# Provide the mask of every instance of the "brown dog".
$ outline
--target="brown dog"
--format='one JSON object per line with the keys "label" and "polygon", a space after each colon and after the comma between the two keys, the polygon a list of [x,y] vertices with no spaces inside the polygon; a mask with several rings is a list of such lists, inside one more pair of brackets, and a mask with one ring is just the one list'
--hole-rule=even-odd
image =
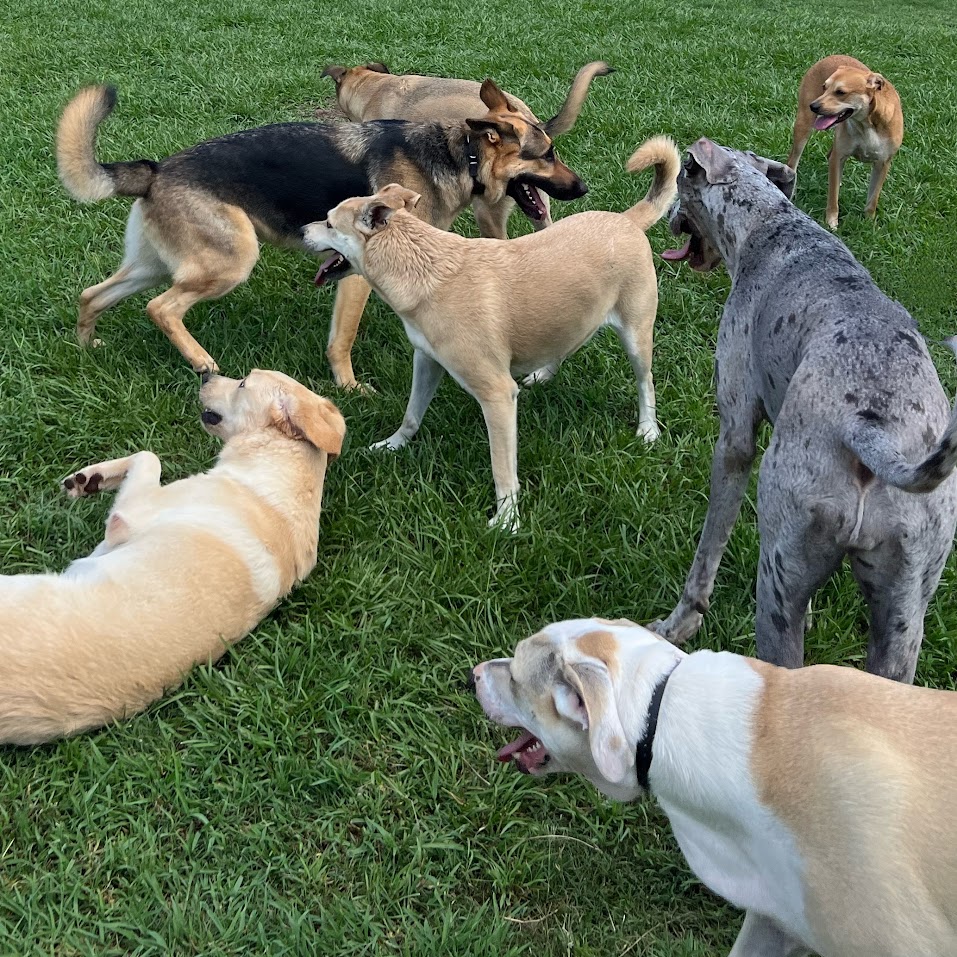
{"label": "brown dog", "polygon": [[844,162],[851,156],[873,166],[864,215],[874,217],[879,197],[892,160],[901,146],[903,135],[903,114],[897,90],[882,76],[873,72],[863,63],[850,56],[834,55],[820,60],[807,71],[800,84],[792,148],[786,165],[796,171],[803,151],[812,131],[834,129],[834,140],[829,156],[829,176],[826,221],[830,228],[837,229],[839,216],[838,199]]}
{"label": "brown dog", "polygon": [[0,743],[33,744],[98,727],[136,713],[177,684],[194,664],[216,660],[227,648],[248,633],[316,564],[320,510],[327,463],[341,451],[346,424],[334,404],[281,373],[255,370],[241,381],[206,374],[200,392],[202,427],[225,442],[216,464],[210,471],[160,486],[161,461],[149,450],[90,466],[63,480],[65,493],[74,498],[117,490],[103,540],[89,556],[74,561],[60,574],[25,574],[0,577]]}
{"label": "brown dog", "polygon": [[[99,315],[128,296],[159,284],[170,287],[147,304],[147,313],[196,371],[217,369],[215,361],[188,332],[182,319],[196,302],[221,297],[246,280],[258,258],[261,241],[304,250],[301,230],[348,197],[368,194],[390,182],[402,182],[423,196],[415,215],[445,230],[479,191],[494,203],[510,196],[533,218],[547,215],[538,195],[539,188],[560,199],[576,199],[588,190],[579,178],[556,157],[549,135],[514,111],[493,81],[487,80],[481,88],[486,114],[457,124],[386,122],[355,124],[285,123],[251,129],[197,144],[161,161],[99,163],[95,151],[96,128],[114,108],[115,90],[94,86],[81,91],[65,108],[57,133],[57,161],[62,182],[77,200],[90,202],[118,195],[137,197],[127,223],[124,263],[112,277],[82,292],[77,330],[81,342],[91,342]],[[357,291],[346,283],[337,296],[328,354],[338,385],[355,387],[350,351],[369,289],[364,282]]]}

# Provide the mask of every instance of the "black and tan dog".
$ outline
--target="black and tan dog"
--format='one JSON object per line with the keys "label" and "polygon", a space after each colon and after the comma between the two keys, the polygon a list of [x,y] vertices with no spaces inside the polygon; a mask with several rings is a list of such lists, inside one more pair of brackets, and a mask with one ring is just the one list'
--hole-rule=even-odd
{"label": "black and tan dog", "polygon": [[[492,80],[484,82],[481,97],[489,111],[482,117],[454,124],[390,122],[355,124],[286,123],[256,128],[201,143],[160,161],[100,163],[95,156],[95,131],[115,106],[115,91],[105,86],[85,88],[66,106],[57,131],[57,158],[61,179],[75,199],[90,202],[118,195],[137,197],[127,223],[124,263],[111,278],[82,292],[77,330],[82,343],[92,340],[99,315],[126,297],[172,280],[171,286],[148,303],[147,313],[196,371],[217,369],[215,361],[186,330],[182,319],[194,303],[223,296],[247,279],[258,258],[261,241],[305,250],[300,230],[348,197],[366,195],[396,180],[422,195],[416,214],[431,224],[447,229],[477,191],[496,201],[509,194],[532,216],[541,210],[531,191],[534,186],[559,199],[576,199],[588,191],[580,179],[556,157],[549,134],[514,111]],[[368,289],[350,290],[348,281],[338,291],[328,354],[337,384],[355,387],[350,351]]]}

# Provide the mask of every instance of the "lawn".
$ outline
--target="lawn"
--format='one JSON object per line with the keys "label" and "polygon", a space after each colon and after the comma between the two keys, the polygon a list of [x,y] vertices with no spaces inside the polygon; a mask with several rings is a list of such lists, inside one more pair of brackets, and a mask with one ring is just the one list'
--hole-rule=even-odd
{"label": "lawn", "polygon": [[[338,401],[350,428],[346,452],[328,473],[318,566],[307,582],[215,667],[197,670],[178,692],[126,724],[41,749],[0,751],[0,955],[119,955],[646,955],[684,957],[727,954],[741,918],[696,882],[654,804],[614,806],[580,780],[531,781],[492,761],[506,734],[489,726],[463,685],[470,663],[509,652],[516,641],[549,620],[591,614],[647,620],[669,612],[679,595],[703,519],[714,438],[713,345],[729,282],[723,270],[704,276],[661,262],[655,370],[663,438],[651,448],[636,440],[636,386],[616,339],[600,335],[543,387],[522,394],[519,417],[523,529],[514,539],[486,530],[493,492],[480,408],[449,380],[442,386],[416,442],[396,456],[365,450],[397,427],[409,392],[411,350],[392,312],[374,302],[358,338],[354,365],[377,395],[336,394],[323,353],[333,292],[312,288],[313,261],[269,248],[246,286],[190,313],[190,329],[230,375],[259,366],[291,373]],[[907,305],[929,339],[955,332],[957,172],[953,138],[957,30],[950,2],[833,5],[814,0],[775,6],[739,2],[491,0],[473,9],[449,1],[353,0],[83,1],[10,0],[0,30],[0,515],[0,566],[6,574],[60,568],[98,542],[108,501],[66,502],[56,482],[73,468],[145,447],[158,452],[171,479],[209,466],[217,447],[199,428],[195,377],[144,314],[145,294],[102,317],[103,349],[81,352],[74,338],[76,295],[118,265],[128,200],[77,207],[57,183],[51,140],[60,108],[81,84],[112,80],[121,103],[100,136],[104,159],[158,158],[197,140],[262,123],[302,117],[332,97],[321,67],[383,59],[394,70],[496,79],[546,117],[557,108],[578,66],[606,58],[618,72],[596,81],[577,128],[560,142],[562,156],[592,187],[582,202],[553,205],[554,214],[631,205],[648,187],[624,173],[623,161],[646,136],[667,131],[683,146],[703,134],[780,159],[787,156],[798,78],[822,54],[850,52],[888,75],[902,96],[908,130],[873,224],[862,218],[868,169],[849,163],[842,194],[842,237],[889,294]],[[747,505],[732,539],[705,626],[692,646],[752,651],[757,540],[753,506]],[[866,611],[849,575],[838,576],[817,598],[807,660],[862,666]],[[917,682],[953,689],[957,654],[956,564],[952,557],[929,615]],[[805,151],[796,202],[815,217],[824,218],[827,136],[818,133]],[[948,390],[957,382],[949,352],[933,349]],[[650,234],[656,252],[672,242],[661,223]]]}

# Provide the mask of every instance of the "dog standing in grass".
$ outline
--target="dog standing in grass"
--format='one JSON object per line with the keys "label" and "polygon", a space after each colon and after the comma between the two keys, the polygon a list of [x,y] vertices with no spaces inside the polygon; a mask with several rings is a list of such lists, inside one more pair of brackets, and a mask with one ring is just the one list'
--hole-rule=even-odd
{"label": "dog standing in grass", "polygon": [[839,221],[839,196],[843,167],[849,156],[871,165],[872,169],[865,211],[867,217],[875,217],[879,197],[891,164],[903,141],[903,115],[899,95],[890,82],[855,58],[843,55],[833,55],[820,60],[807,71],[800,84],[792,148],[786,164],[795,172],[812,130],[835,130],[828,161],[829,167],[826,221],[829,228],[836,229]]}
{"label": "dog standing in grass", "polygon": [[468,239],[433,228],[411,214],[420,196],[395,184],[371,197],[344,201],[324,220],[304,229],[305,243],[316,252],[337,251],[321,268],[317,281],[353,266],[399,315],[414,349],[412,390],[403,422],[396,432],[377,446],[397,451],[413,437],[446,371],[481,404],[489,436],[497,511],[489,524],[512,530],[518,528],[517,417],[518,375],[526,385],[551,379],[561,363],[606,324],[614,329],[625,349],[638,382],[639,414],[638,435],[650,442],[658,437],[651,363],[654,325],[658,301],[657,280],[646,230],[664,215],[675,197],[680,157],[672,140],[657,136],[638,148],[627,164],[633,173],[655,166],[654,179],[646,197],[624,213],[591,211],[567,217],[546,230],[512,240]]}
{"label": "dog standing in grass", "polygon": [[329,460],[340,453],[346,425],[334,404],[281,373],[255,370],[241,381],[206,374],[200,393],[204,429],[226,441],[214,469],[161,487],[159,458],[149,450],[87,467],[64,480],[63,488],[73,498],[117,489],[103,541],[89,556],[73,562],[62,574],[0,576],[0,743],[34,744],[92,729],[135,714],[177,684],[193,665],[214,660],[251,630],[293,586],[308,575],[317,561],[318,527],[325,473]]}

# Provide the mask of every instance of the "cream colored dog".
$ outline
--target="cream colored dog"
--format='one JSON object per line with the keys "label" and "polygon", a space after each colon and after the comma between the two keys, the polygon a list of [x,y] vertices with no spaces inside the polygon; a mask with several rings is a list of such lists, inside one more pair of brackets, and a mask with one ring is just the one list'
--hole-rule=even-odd
{"label": "cream colored dog", "polygon": [[792,147],[787,164],[795,172],[812,130],[834,130],[833,144],[829,156],[829,173],[826,221],[829,228],[836,229],[839,221],[838,200],[844,164],[850,156],[872,165],[865,215],[871,217],[875,216],[880,193],[893,159],[902,143],[904,129],[902,108],[898,93],[890,82],[855,58],[844,55],[833,55],[820,60],[807,71],[800,84]]}
{"label": "cream colored dog", "polygon": [[227,647],[248,633],[315,564],[323,483],[328,460],[340,452],[346,426],[336,406],[281,373],[255,370],[241,381],[206,374],[200,393],[204,428],[226,441],[214,469],[161,487],[159,458],[148,451],[87,467],[64,480],[63,487],[74,498],[114,489],[119,490],[107,521],[104,541],[87,557],[74,562],[61,574],[0,576],[0,743],[33,744],[91,729],[136,713],[179,682],[194,664],[217,659]]}
{"label": "cream colored dog", "polygon": [[622,342],[639,383],[639,435],[651,442],[659,435],[651,370],[653,331],[658,299],[655,269],[645,231],[665,213],[675,197],[680,157],[672,140],[656,136],[637,150],[627,164],[633,173],[654,165],[656,174],[646,197],[625,213],[587,212],[567,217],[546,230],[513,240],[469,239],[434,228],[407,212],[418,202],[418,195],[394,183],[373,196],[346,200],[329,212],[328,220],[304,227],[305,244],[315,251],[336,250],[317,275],[320,284],[327,273],[342,275],[347,265],[357,270],[399,315],[414,349],[412,390],[403,423],[392,436],[376,445],[397,451],[414,436],[446,370],[480,403],[487,425],[498,509],[490,524],[513,530],[518,527],[517,423],[516,418],[518,389],[513,376],[525,376],[525,385],[551,379],[563,359],[577,350],[604,324],[610,324]]}
{"label": "cream colored dog", "polygon": [[726,652],[699,651],[689,655],[639,625],[593,618],[554,624],[518,645],[515,656],[481,663],[471,673],[477,697],[488,717],[497,724],[525,729],[519,738],[499,751],[499,758],[534,776],[561,771],[582,774],[607,796],[628,802],[650,791],[665,812],[691,869],[710,889],[747,913],[730,957],[940,957],[957,952],[957,693],[916,688],[849,668],[817,666],[792,671]]}

